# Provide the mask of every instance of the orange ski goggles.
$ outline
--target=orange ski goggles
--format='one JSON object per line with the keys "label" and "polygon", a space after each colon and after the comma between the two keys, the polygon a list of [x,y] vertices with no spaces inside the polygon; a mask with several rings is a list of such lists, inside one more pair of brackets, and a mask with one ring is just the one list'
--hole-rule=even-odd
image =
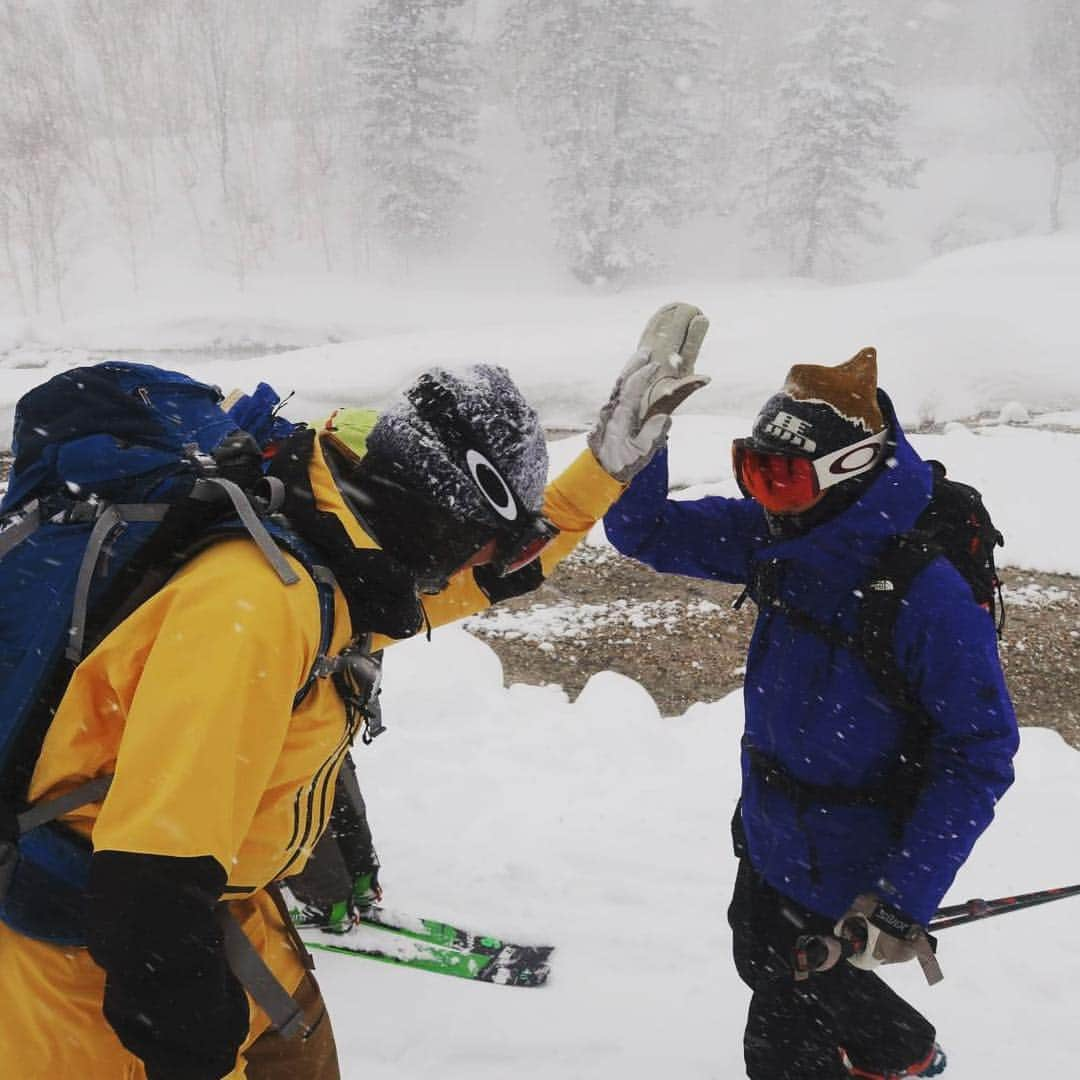
{"label": "orange ski goggles", "polygon": [[732,448],[734,474],[742,492],[772,513],[795,513],[807,510],[817,502],[827,489],[852,477],[866,473],[881,460],[888,438],[888,430],[883,431],[826,455],[815,458],[763,450],[750,439],[735,439]]}

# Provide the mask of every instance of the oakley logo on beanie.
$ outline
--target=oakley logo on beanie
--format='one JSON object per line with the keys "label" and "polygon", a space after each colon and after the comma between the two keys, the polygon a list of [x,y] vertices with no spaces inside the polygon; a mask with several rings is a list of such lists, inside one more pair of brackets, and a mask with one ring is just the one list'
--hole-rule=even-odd
{"label": "oakley logo on beanie", "polygon": [[538,555],[558,531],[542,515],[548,464],[546,445],[539,419],[504,369],[480,363],[455,371],[434,367],[422,372],[377,419],[364,439],[364,454],[351,465],[346,493],[352,509],[383,549],[412,571],[421,592],[435,592],[479,554],[492,547],[491,562],[497,573],[510,573]]}
{"label": "oakley logo on beanie", "polygon": [[468,449],[466,453],[466,464],[473,479],[482,494],[501,517],[511,522],[516,520],[519,515],[517,505],[507,483],[491,463],[481,453],[474,449]]}

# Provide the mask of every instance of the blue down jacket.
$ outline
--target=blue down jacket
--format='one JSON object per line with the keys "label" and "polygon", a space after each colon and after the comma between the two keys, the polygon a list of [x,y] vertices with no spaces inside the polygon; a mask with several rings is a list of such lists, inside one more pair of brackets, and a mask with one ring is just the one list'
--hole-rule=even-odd
{"label": "blue down jacket", "polygon": [[[764,782],[743,753],[742,819],[750,862],[773,887],[812,910],[834,919],[844,913],[857,893],[875,892],[923,924],[930,918],[1013,779],[1012,760],[1018,745],[1016,720],[1000,666],[993,619],[975,603],[970,588],[948,560],[939,557],[915,578],[895,627],[896,659],[934,724],[927,780],[898,840],[891,811],[885,806],[812,803],[798,812],[791,794]],[[779,560],[781,601],[849,634],[856,630],[857,590],[866,580],[889,536],[910,530],[931,496],[932,472],[904,438],[887,397],[880,393],[881,405],[897,434],[895,467],[884,469],[859,500],[837,516],[796,539],[772,541],[762,509],[752,500],[711,497],[681,502],[668,500],[667,452],[659,453],[604,518],[608,537],[619,551],[663,572],[745,584],[756,560]],[[749,647],[744,691],[746,740],[796,777],[818,785],[870,787],[890,774],[905,721],[875,686],[860,657],[791,621],[781,610],[760,610]]]}

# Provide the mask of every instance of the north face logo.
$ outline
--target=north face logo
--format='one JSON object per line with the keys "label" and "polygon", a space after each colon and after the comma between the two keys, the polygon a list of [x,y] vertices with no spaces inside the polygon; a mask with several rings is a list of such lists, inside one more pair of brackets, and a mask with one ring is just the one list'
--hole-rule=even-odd
{"label": "north face logo", "polygon": [[817,443],[807,435],[812,425],[784,411],[779,411],[773,419],[765,425],[764,430],[767,435],[812,453],[817,449]]}

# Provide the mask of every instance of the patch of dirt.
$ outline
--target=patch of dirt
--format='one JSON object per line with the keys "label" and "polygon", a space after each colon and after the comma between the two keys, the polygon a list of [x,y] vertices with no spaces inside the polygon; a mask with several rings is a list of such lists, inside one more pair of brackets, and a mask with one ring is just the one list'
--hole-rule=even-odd
{"label": "patch of dirt", "polygon": [[[695,702],[715,700],[741,686],[746,650],[756,611],[749,601],[738,612],[731,607],[740,592],[739,587],[658,573],[604,549],[582,547],[564,562],[539,591],[469,620],[468,629],[489,643],[501,657],[507,683],[559,683],[574,697],[593,673],[609,669],[635,678],[649,690],[664,715],[679,715]],[[1001,649],[1007,680],[1021,724],[1052,728],[1080,750],[1080,578],[1004,568],[1006,623]]]}

